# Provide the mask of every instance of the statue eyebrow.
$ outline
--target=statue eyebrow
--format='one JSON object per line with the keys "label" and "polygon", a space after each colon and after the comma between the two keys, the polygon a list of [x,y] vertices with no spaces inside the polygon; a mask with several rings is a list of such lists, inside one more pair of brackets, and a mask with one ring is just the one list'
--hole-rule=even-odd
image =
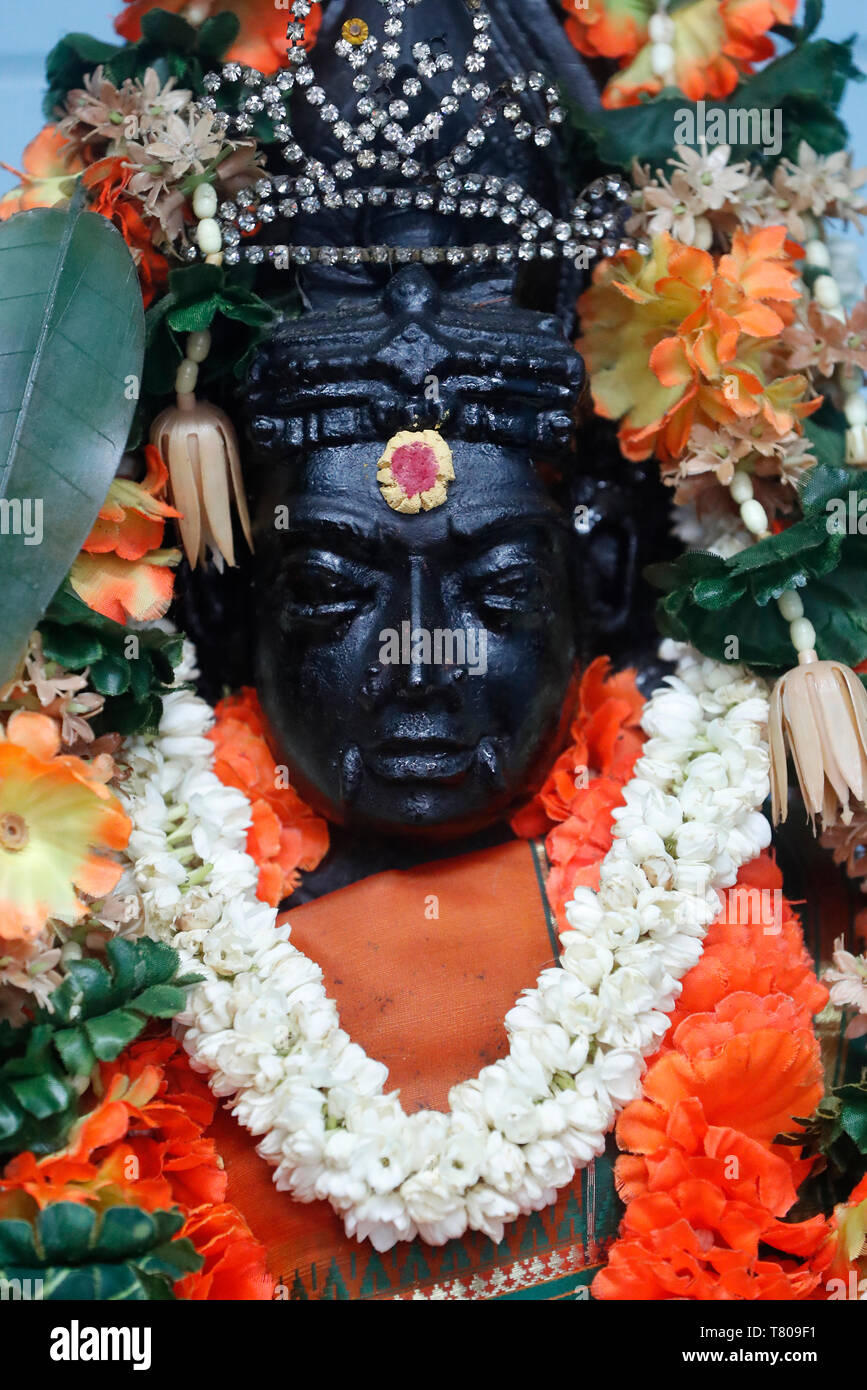
{"label": "statue eyebrow", "polygon": [[543,506],[538,509],[510,516],[493,518],[479,526],[472,526],[472,513],[449,516],[449,534],[463,545],[472,546],[495,543],[498,537],[514,539],[517,532],[519,536],[528,531],[541,527],[549,528],[553,525],[559,527],[565,525],[564,518],[554,509],[547,510]]}
{"label": "statue eyebrow", "polygon": [[385,539],[380,527],[376,523],[371,527],[348,519],[318,517],[307,520],[290,520],[288,526],[283,529],[283,535],[297,545],[315,546],[318,542],[327,544],[336,540],[350,543],[352,548],[369,556],[376,554],[382,547]]}

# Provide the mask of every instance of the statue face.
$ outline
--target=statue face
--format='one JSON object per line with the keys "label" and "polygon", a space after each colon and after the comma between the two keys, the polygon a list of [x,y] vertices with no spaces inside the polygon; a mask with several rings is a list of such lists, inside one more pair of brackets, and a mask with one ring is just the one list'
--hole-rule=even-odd
{"label": "statue face", "polygon": [[375,477],[385,440],[320,451],[308,457],[291,478],[272,463],[260,494],[256,525],[256,653],[259,694],[293,784],[318,811],[358,830],[440,836],[476,830],[499,819],[541,778],[553,755],[561,709],[576,658],[568,529],[525,457],[487,444],[452,443],[456,480],[442,506],[416,515],[402,515],[385,504]]}

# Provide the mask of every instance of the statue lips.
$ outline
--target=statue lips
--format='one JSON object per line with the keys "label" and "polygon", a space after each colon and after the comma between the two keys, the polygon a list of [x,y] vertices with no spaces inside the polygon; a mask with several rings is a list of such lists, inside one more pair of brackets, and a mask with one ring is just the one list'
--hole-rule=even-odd
{"label": "statue lips", "polygon": [[458,784],[466,777],[475,761],[477,745],[444,738],[396,738],[386,740],[364,751],[363,756],[368,769],[378,777],[391,781],[434,781],[447,784]]}

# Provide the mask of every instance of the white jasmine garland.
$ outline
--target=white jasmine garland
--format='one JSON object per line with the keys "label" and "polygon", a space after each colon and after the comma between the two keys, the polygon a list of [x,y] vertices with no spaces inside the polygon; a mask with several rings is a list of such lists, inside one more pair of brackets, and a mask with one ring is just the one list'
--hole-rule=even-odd
{"label": "white jasmine garland", "polygon": [[[209,1075],[212,1089],[259,1142],[257,1151],[275,1167],[274,1183],[300,1201],[327,1200],[343,1219],[348,1234],[384,1250],[416,1236],[437,1245],[475,1228],[498,1242],[508,1221],[549,1204],[580,1168],[602,1153],[616,1114],[639,1094],[644,1058],[658,1049],[686,972],[698,961],[707,927],[720,911],[719,890],[732,886],[738,869],[770,843],[770,829],[759,809],[768,793],[767,689],[760,679],[667,643],[678,670],[648,701],[641,723],[649,738],[615,813],[614,841],[601,866],[599,892],[579,887],[568,907],[560,965],[545,969],[505,1018],[510,1054],[449,1091],[449,1112],[404,1113],[397,1092],[386,1093],[387,1071],[341,1030],[336,1004],[325,993],[321,969],[291,944],[290,926],[276,926],[276,911],[256,899],[257,867],[244,850],[251,807],[241,792],[223,786],[212,771],[214,748],[205,736],[214,719],[210,706],[186,689],[168,694],[159,735],[132,740],[125,755],[132,772],[121,793],[134,824],[128,853],[144,906],[146,929],[179,949],[184,967],[203,976],[178,1020],[193,1066]],[[193,672],[192,649],[186,649],[186,678]]]}

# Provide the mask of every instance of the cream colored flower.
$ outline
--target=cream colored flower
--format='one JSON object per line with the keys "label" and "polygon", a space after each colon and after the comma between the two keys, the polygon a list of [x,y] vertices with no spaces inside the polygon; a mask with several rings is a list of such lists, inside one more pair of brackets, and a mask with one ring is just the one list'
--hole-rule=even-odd
{"label": "cream colored flower", "polygon": [[844,949],[844,939],[841,935],[835,942],[833,957],[834,966],[826,969],[822,975],[823,980],[830,984],[830,1003],[841,1009],[850,1008],[856,1010],[856,1016],[846,1028],[846,1038],[856,1038],[867,1034],[867,958],[863,955],[856,957]]}

